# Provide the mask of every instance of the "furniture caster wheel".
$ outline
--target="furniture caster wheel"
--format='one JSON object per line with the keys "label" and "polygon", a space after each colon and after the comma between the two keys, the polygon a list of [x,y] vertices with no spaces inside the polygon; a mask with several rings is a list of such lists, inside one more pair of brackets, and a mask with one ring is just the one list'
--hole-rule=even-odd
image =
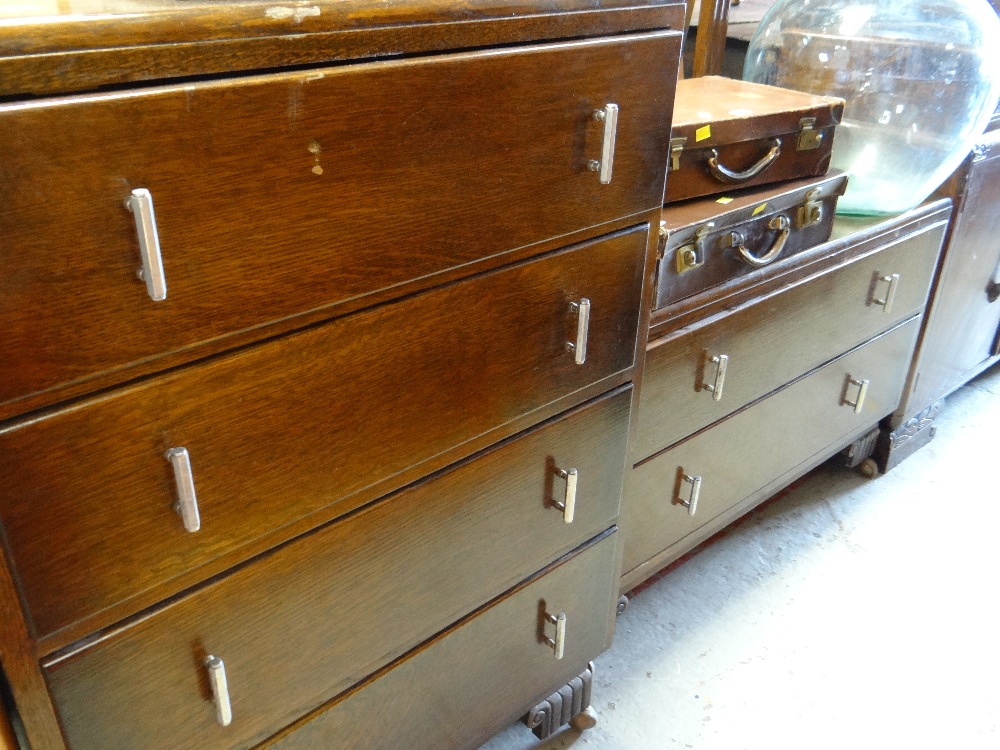
{"label": "furniture caster wheel", "polygon": [[857,470],[862,476],[868,479],[872,479],[878,476],[878,466],[875,460],[871,458],[867,458],[858,465]]}
{"label": "furniture caster wheel", "polygon": [[618,600],[616,608],[616,615],[621,615],[627,608],[629,604],[629,600],[626,595],[621,595]]}
{"label": "furniture caster wheel", "polygon": [[574,730],[583,731],[594,728],[598,722],[598,714],[590,705],[570,720],[570,725]]}

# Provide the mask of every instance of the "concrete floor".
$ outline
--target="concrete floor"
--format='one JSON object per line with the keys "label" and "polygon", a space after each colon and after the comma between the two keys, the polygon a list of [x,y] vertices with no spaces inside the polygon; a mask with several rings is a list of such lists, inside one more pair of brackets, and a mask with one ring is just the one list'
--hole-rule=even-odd
{"label": "concrete floor", "polygon": [[625,750],[827,750],[907,749],[996,750],[1000,747],[1000,612],[997,601],[1000,567],[998,482],[1000,458],[1000,369],[996,367],[950,397],[940,418],[936,439],[887,475],[871,481],[829,463],[806,478],[791,492],[759,508],[638,595],[618,621],[614,646],[597,660],[593,704],[601,716],[597,727],[582,733],[570,729],[542,744],[522,725],[516,725],[484,746],[484,750],[620,749]]}

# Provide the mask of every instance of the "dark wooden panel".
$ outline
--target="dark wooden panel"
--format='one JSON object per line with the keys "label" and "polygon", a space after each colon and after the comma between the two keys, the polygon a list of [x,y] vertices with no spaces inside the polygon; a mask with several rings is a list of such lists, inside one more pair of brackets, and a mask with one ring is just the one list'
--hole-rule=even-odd
{"label": "dark wooden panel", "polygon": [[[293,543],[49,669],[48,676],[68,741],[75,750],[126,747],[216,748],[243,747],[280,729],[560,556],[613,525],[619,508],[630,395],[627,389],[432,480],[412,488]],[[218,725],[205,693],[204,657],[210,653],[224,659],[236,719],[228,729]],[[554,473],[558,467],[579,469],[578,513],[570,525],[551,504],[562,482]],[[614,567],[606,554],[597,576],[605,607]],[[602,643],[589,641],[587,654],[571,654],[589,659]],[[600,617],[601,635],[608,623]],[[534,637],[533,625],[524,636]]]}
{"label": "dark wooden panel", "polygon": [[[626,573],[667,548],[811,456],[866,425],[873,426],[897,406],[919,326],[919,318],[915,318],[707,430],[636,467],[627,478],[621,525],[625,550],[623,568]],[[694,517],[676,498],[688,499],[691,485],[680,481],[681,474],[703,477],[700,498]],[[858,387],[845,388],[848,377],[871,380],[860,414],[842,399],[856,400]]]}
{"label": "dark wooden panel", "polygon": [[918,346],[910,390],[893,419],[893,426],[897,427],[965,383],[992,354],[1000,322],[1000,300],[991,301],[991,284],[1000,278],[1000,130],[983,137],[981,158],[973,157],[961,168],[961,179],[955,181],[956,213],[928,310],[925,328]]}
{"label": "dark wooden panel", "polygon": [[[405,472],[422,465],[421,475],[441,467],[442,454],[461,445],[471,454],[474,438],[491,432],[494,441],[513,433],[518,418],[633,367],[648,227],[641,226],[615,236],[418,295],[158,379],[0,432],[0,516],[37,633],[49,634],[91,614],[90,630],[178,590],[178,577],[268,537],[278,540],[292,522],[316,513],[314,525],[417,478]],[[181,446],[189,450],[201,512],[202,530],[189,534],[172,508],[177,491],[165,450]],[[577,318],[569,303],[587,296],[593,303],[586,363],[578,366],[564,344],[575,337]],[[113,614],[101,611],[128,598],[135,600]]]}
{"label": "dark wooden panel", "polygon": [[[615,9],[605,1],[600,9],[573,9],[570,3],[560,2],[557,8],[550,5],[542,12],[510,14],[514,6],[504,3],[505,18],[485,15],[473,21],[458,3],[435,3],[434,9],[450,20],[391,23],[366,26],[358,18],[324,25],[321,30],[303,32],[303,28],[321,17],[306,16],[291,34],[231,38],[234,33],[263,27],[222,21],[220,38],[195,41],[197,27],[190,7],[182,9],[174,19],[162,21],[163,34],[176,38],[165,44],[154,35],[136,35],[134,46],[123,46],[127,26],[120,15],[110,20],[107,30],[110,47],[39,52],[36,46],[32,54],[0,58],[0,95],[52,95],[114,85],[301,65],[309,65],[527,42],[566,39],[669,28],[683,29],[683,10],[677,3]],[[21,41],[50,46],[57,36],[50,22],[40,34],[36,28],[22,29]],[[99,18],[86,23],[86,36],[75,43],[93,48],[97,43]],[[245,3],[212,4],[212,10],[245,8]],[[132,2],[128,21],[137,18],[139,8]],[[349,4],[336,0],[335,9],[343,12]],[[294,23],[294,16],[279,23],[286,28]],[[12,32],[10,25],[0,26],[0,34]],[[397,10],[404,4],[395,2],[389,8]],[[10,50],[10,40],[0,46]]]}
{"label": "dark wooden panel", "polygon": [[[695,50],[693,77],[721,75],[725,50],[731,0],[702,0],[700,9]],[[695,0],[689,0],[693,7]]]}
{"label": "dark wooden panel", "polygon": [[[886,246],[880,251],[766,295],[720,319],[711,319],[684,334],[653,341],[648,348],[639,400],[638,425],[633,459],[643,459],[775,389],[923,309],[936,265],[945,227],[939,223]],[[717,367],[708,358],[725,354],[729,358],[720,401],[705,386],[714,384]],[[892,274],[900,274],[889,313],[872,300],[885,298],[889,284],[878,280]]]}
{"label": "dark wooden panel", "polygon": [[[329,747],[384,748],[433,748],[437,750],[475,749],[533,705],[580,673],[588,661],[605,648],[611,634],[610,625],[616,583],[611,575],[615,562],[615,538],[606,539],[408,656],[379,678],[342,697],[264,747],[276,750],[312,750]],[[567,615],[566,656],[559,662],[540,640],[542,610],[564,611]]]}
{"label": "dark wooden panel", "polygon": [[[63,750],[64,744],[44,678],[40,670],[23,614],[15,583],[11,575],[5,556],[0,553],[0,668],[17,706],[17,710],[32,750]],[[3,703],[0,701],[0,724],[4,724]],[[0,731],[0,749],[4,746],[3,731]]]}
{"label": "dark wooden panel", "polygon": [[[119,382],[133,376],[128,365],[183,350],[195,358],[199,343],[358,297],[654,207],[662,190],[666,147],[660,127],[670,113],[680,34],[665,33],[391,62],[6,107],[0,113],[0,137],[8,147],[0,166],[0,275],[2,279],[0,348],[18,354],[0,363],[0,397],[10,415],[24,397],[69,385],[103,375]],[[167,300],[153,303],[135,273],[141,261],[133,221],[123,202],[133,188],[148,188],[154,199],[168,290]],[[603,186],[587,162],[600,156],[603,127],[591,114],[610,101],[621,106],[613,181]]]}

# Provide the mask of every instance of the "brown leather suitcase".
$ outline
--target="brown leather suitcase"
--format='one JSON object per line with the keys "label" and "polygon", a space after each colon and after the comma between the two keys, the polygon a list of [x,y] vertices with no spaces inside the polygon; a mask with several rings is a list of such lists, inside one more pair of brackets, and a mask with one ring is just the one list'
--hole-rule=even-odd
{"label": "brown leather suitcase", "polygon": [[671,161],[666,184],[664,203],[716,194],[736,188],[823,175],[829,170],[835,126],[842,120],[844,101],[838,98],[813,95],[776,87],[719,77],[711,76],[678,81],[671,138]]}
{"label": "brown leather suitcase", "polygon": [[737,276],[743,275],[829,240],[837,201],[847,187],[847,175],[834,169],[827,176],[784,183],[770,188],[738,191],[726,196],[684,202],[665,207],[662,212],[654,309],[659,309]]}

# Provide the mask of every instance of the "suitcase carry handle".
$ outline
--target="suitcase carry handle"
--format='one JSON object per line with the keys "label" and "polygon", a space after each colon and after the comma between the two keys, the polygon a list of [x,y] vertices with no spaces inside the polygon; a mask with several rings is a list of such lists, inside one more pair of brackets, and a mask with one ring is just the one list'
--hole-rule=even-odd
{"label": "suitcase carry handle", "polygon": [[785,215],[778,215],[771,219],[768,226],[771,230],[779,231],[779,234],[770,250],[762,256],[756,256],[746,247],[744,236],[738,232],[732,232],[730,236],[731,246],[736,249],[741,259],[749,265],[756,267],[762,267],[774,261],[781,253],[788,239],[791,229],[791,222]]}
{"label": "suitcase carry handle", "polygon": [[744,171],[735,172],[720,164],[718,150],[713,148],[710,153],[710,157],[707,162],[711,174],[720,182],[728,184],[736,184],[746,182],[758,176],[768,168],[779,158],[781,151],[781,140],[775,137],[771,142],[771,148],[760,161]]}

